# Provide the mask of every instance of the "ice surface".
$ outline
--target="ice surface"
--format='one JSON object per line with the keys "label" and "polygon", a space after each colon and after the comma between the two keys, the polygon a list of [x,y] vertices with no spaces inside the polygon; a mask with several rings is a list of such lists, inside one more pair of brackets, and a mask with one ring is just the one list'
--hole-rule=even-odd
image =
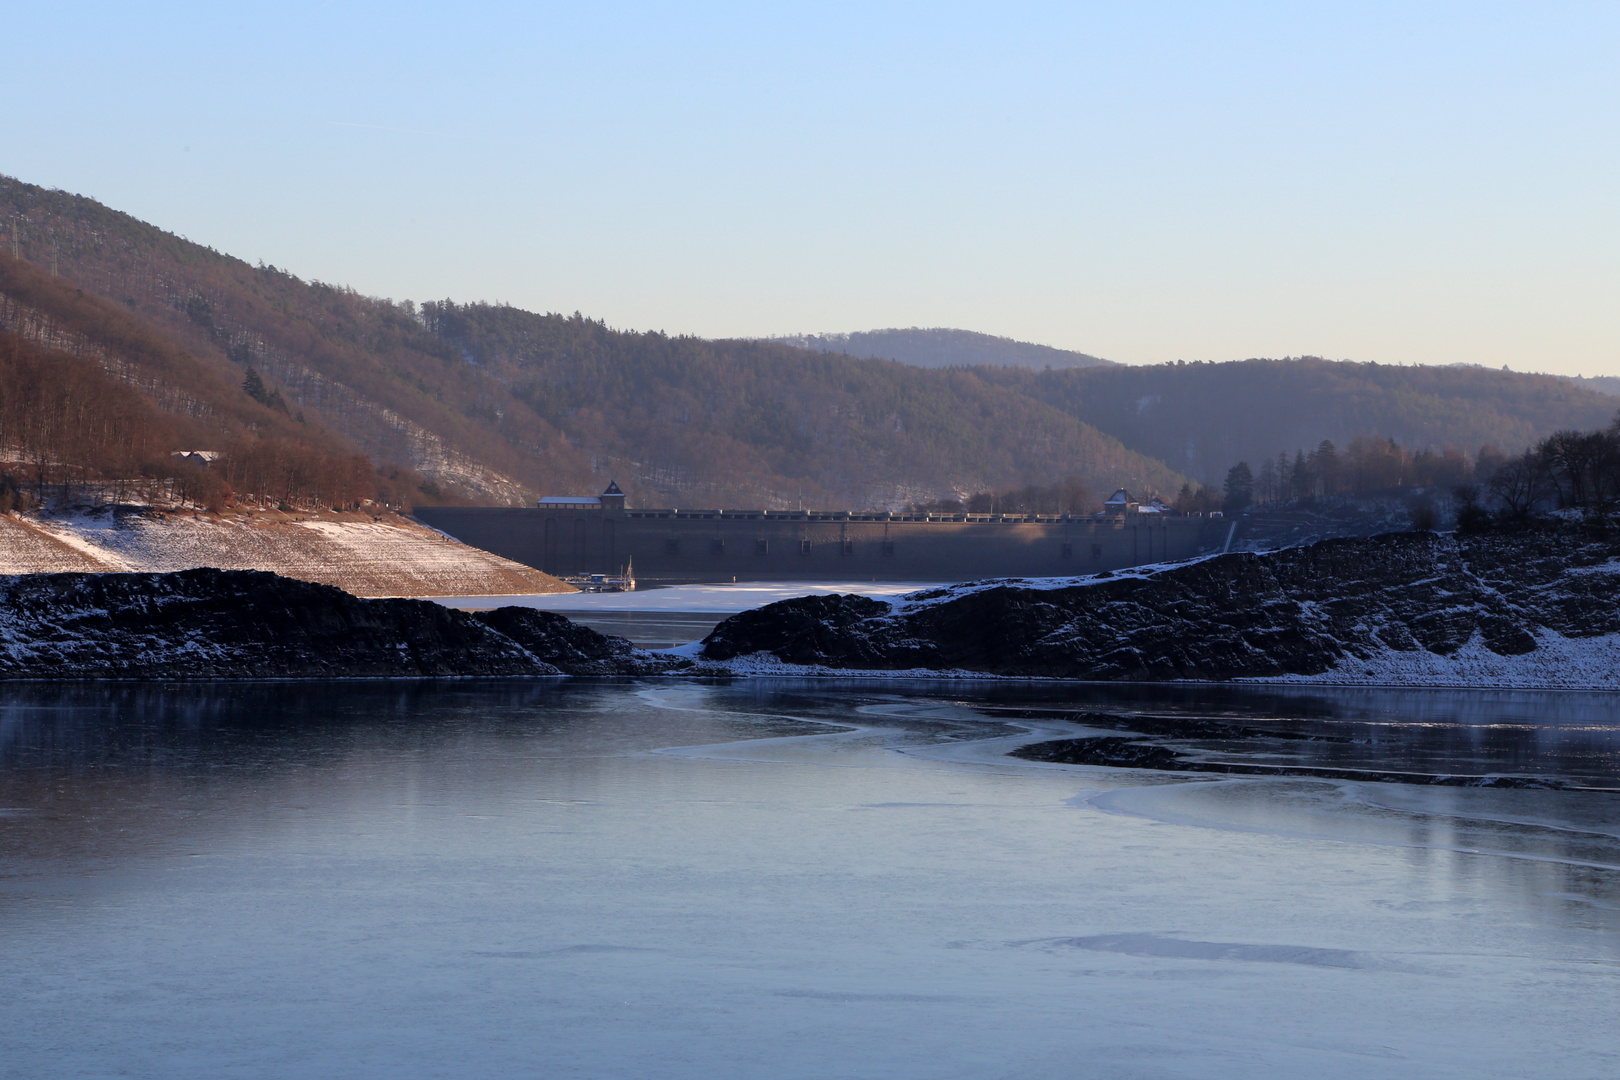
{"label": "ice surface", "polygon": [[427,597],[459,608],[482,609],[511,605],[536,607],[563,612],[581,611],[690,612],[734,614],[788,598],[810,595],[852,594],[885,599],[941,586],[913,583],[831,582],[750,582],[746,583],[672,586],[617,593],[574,593],[525,596],[481,596]]}
{"label": "ice surface", "polygon": [[[1075,729],[1050,715],[1055,693],[965,683],[910,687],[744,681],[732,684],[16,689],[0,703],[0,1031],[0,1077],[449,1077],[893,1078],[1610,1077],[1620,1074],[1612,1007],[1620,981],[1620,882],[1616,799],[1591,793],[1422,789],[1309,781],[1208,780],[1009,760],[1008,745]],[[1270,717],[1334,704],[1396,722],[1368,692],[1087,688],[1123,707]],[[1584,721],[1566,695],[1498,695],[1475,710],[1519,724],[1543,700],[1571,727]],[[1416,722],[1440,726],[1460,695],[1444,694]],[[1599,695],[1588,695],[1584,723],[1613,726]]]}

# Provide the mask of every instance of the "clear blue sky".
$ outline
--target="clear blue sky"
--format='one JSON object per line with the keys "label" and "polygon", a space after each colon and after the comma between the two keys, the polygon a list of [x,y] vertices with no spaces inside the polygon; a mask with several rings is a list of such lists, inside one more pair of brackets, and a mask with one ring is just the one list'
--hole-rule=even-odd
{"label": "clear blue sky", "polygon": [[219,249],[381,296],[500,300],[537,310],[581,311],[617,326],[717,336],[941,325],[983,330],[1136,362],[1310,353],[1383,362],[1470,362],[1593,375],[1620,370],[1620,4],[1600,4],[632,5],[329,3],[17,4],[6,13],[0,81],[0,172],[85,194]]}

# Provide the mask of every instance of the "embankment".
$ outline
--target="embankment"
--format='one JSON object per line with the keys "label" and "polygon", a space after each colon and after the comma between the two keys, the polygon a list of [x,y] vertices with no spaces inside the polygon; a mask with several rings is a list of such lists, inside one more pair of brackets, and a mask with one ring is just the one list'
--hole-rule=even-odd
{"label": "embankment", "polygon": [[0,574],[84,572],[166,572],[203,567],[264,570],[300,580],[333,585],[362,597],[504,595],[574,591],[553,576],[462,543],[436,531],[391,515],[386,520],[355,513],[280,513],[276,511],[206,515],[147,509],[125,512],[106,509],[49,517],[0,514]]}

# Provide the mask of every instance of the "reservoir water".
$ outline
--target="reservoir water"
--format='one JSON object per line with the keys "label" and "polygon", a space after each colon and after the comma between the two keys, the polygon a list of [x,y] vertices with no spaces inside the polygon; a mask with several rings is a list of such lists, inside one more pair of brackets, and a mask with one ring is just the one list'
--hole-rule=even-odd
{"label": "reservoir water", "polygon": [[[1616,698],[1607,695],[756,681],[713,686],[667,682],[26,687],[0,689],[0,1077],[303,1078],[314,1077],[756,1078],[1615,1077],[1620,1071],[1620,738]],[[1185,773],[1035,762],[1006,756],[1016,744],[1084,735],[1097,713],[1239,724],[1246,736],[1184,734],[1178,748],[1220,761],[1403,770],[1415,777],[1508,777],[1515,787]]]}

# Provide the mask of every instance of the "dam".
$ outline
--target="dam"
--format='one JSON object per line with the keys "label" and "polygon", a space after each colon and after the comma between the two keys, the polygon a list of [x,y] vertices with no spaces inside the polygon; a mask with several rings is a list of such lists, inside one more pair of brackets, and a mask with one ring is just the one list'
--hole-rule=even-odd
{"label": "dam", "polygon": [[820,581],[941,582],[989,578],[1073,576],[1189,557],[1219,549],[1229,530],[1220,516],[1182,515],[1138,504],[1119,491],[1099,514],[1050,516],[795,510],[630,508],[615,484],[599,497],[545,498],[535,507],[419,507],[415,518],[463,542],[554,575],[618,573],[630,565],[642,584],[688,584],[739,581]]}

